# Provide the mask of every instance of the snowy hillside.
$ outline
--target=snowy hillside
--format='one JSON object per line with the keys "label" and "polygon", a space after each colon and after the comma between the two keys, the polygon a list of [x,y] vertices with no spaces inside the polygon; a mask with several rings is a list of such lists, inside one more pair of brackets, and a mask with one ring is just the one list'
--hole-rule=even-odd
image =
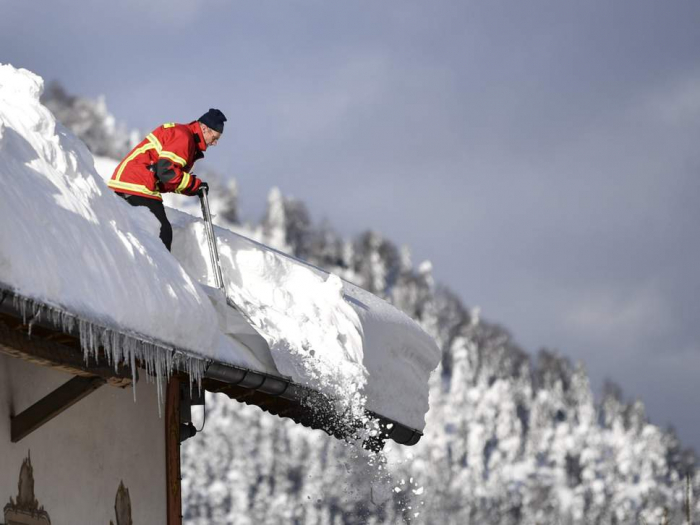
{"label": "snowy hillside", "polygon": [[[372,231],[351,240],[343,238],[326,225],[315,225],[303,203],[272,191],[267,215],[260,224],[233,224],[220,214],[219,223],[310,261],[386,299],[420,323],[439,344],[443,357],[439,370],[431,376],[426,434],[415,448],[389,447],[382,456],[374,456],[293,424],[215,396],[209,397],[206,431],[183,445],[185,514],[187,523],[305,523],[314,524],[403,523],[585,524],[660,523],[667,507],[672,523],[681,523],[685,476],[689,473],[696,495],[700,487],[695,458],[672,433],[648,422],[642,402],[625,400],[620,390],[611,383],[596,402],[583,364],[573,364],[556,353],[544,351],[533,357],[522,352],[505,329],[479,319],[478,310],[470,310],[448,289],[432,282],[429,263],[413,266],[408,252]],[[236,197],[229,193],[214,205],[238,220]],[[693,510],[696,521],[700,512],[697,502]]]}

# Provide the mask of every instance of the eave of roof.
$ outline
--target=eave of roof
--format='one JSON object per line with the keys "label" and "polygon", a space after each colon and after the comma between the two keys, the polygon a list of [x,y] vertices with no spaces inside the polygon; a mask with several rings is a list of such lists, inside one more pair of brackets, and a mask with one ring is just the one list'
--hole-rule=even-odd
{"label": "eave of roof", "polygon": [[[243,403],[257,406],[265,411],[278,416],[291,419],[297,423],[309,428],[322,430],[334,437],[345,440],[354,438],[362,428],[366,428],[366,423],[358,419],[350,420],[337,412],[333,400],[321,393],[305,386],[295,383],[289,379],[215,361],[175,348],[152,341],[133,333],[126,334],[118,329],[100,327],[107,332],[118,334],[141,341],[143,345],[156,346],[184,358],[187,362],[198,361],[203,365],[202,386],[207,391],[226,394],[230,398]],[[10,326],[15,331],[20,331],[32,337],[48,341],[76,354],[85,355],[79,327],[90,321],[40,301],[25,297],[0,283],[0,322]],[[387,438],[400,444],[410,446],[416,444],[422,436],[421,432],[371,411],[366,411],[367,420],[376,422],[375,434],[365,446],[375,449],[380,448]],[[94,373],[97,367],[104,370],[108,365],[103,355],[101,364],[97,355],[95,362],[71,373]],[[173,364],[176,369],[183,360],[174,358]],[[123,364],[122,371],[114,376],[123,379]]]}

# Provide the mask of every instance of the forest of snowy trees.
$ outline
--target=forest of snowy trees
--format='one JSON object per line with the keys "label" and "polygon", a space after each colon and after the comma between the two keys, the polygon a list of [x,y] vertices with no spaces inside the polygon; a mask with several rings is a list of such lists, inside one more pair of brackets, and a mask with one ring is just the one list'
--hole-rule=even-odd
{"label": "forest of snowy trees", "polygon": [[[432,377],[426,432],[418,445],[409,448],[390,443],[379,456],[226,398],[208,396],[205,431],[183,444],[183,483],[185,522],[194,525],[217,523],[256,524],[260,523],[339,524],[382,523],[564,524],[683,523],[687,479],[696,493],[700,486],[696,457],[672,433],[649,422],[641,401],[628,401],[613,383],[594,397],[584,365],[572,363],[554,351],[542,350],[534,357],[522,351],[505,328],[479,318],[479,310],[471,310],[447,287],[433,282],[430,264],[413,265],[409,252],[374,232],[366,232],[353,239],[343,238],[327,224],[315,224],[304,203],[271,190],[265,217],[258,224],[241,224],[234,181],[216,193],[219,225],[229,227],[333,272],[394,304],[422,325],[435,338],[443,353],[442,363]],[[98,155],[120,157],[134,138],[117,126],[102,100],[94,101],[68,95],[56,84],[44,95],[44,103]],[[694,501],[693,516],[700,516],[700,506]]]}

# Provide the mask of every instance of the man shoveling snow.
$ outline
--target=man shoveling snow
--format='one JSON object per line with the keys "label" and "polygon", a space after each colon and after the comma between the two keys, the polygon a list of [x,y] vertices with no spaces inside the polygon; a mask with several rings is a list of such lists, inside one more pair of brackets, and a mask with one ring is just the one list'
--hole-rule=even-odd
{"label": "man shoveling snow", "polygon": [[172,227],[166,215],[161,193],[171,192],[189,195],[195,195],[208,189],[208,184],[190,172],[195,162],[203,157],[208,146],[215,146],[223,133],[226,118],[220,110],[212,108],[196,121],[185,124],[167,123],[155,129],[134,148],[117,166],[107,185],[133,206],[146,206],[161,223],[160,237],[167,249],[171,251],[172,237]]}

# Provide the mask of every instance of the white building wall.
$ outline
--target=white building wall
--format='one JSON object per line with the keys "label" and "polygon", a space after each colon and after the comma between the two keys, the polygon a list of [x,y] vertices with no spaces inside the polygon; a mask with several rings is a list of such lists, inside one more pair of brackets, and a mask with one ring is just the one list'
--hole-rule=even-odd
{"label": "white building wall", "polygon": [[117,490],[121,481],[129,491],[134,524],[166,524],[165,442],[164,419],[159,417],[155,385],[143,380],[137,383],[135,404],[131,387],[119,389],[106,384],[16,444],[10,442],[10,412],[19,413],[74,376],[0,354],[0,523],[3,523],[3,509],[11,497],[17,500],[19,471],[25,458],[30,452],[35,484],[35,497],[48,513],[52,524],[102,524],[117,523],[114,506]]}

